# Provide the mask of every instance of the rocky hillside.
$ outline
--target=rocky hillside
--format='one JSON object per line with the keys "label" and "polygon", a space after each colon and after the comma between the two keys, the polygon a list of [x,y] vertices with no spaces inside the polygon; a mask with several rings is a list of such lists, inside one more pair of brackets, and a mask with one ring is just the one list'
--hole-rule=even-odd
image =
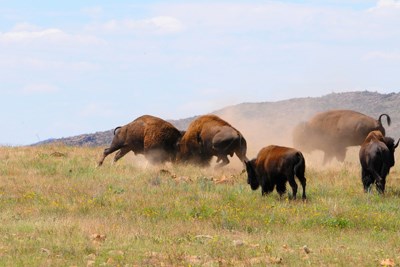
{"label": "rocky hillside", "polygon": [[[382,113],[386,113],[390,115],[392,119],[392,125],[388,127],[386,121],[382,122],[387,131],[387,135],[397,138],[400,136],[400,93],[381,94],[374,92],[363,91],[359,92],[334,93],[321,97],[312,97],[291,99],[282,101],[272,102],[244,103],[223,108],[212,113],[220,116],[229,122],[236,128],[241,131],[248,141],[249,147],[255,150],[264,145],[272,144],[291,145],[291,132],[294,126],[301,121],[306,120],[318,112],[333,109],[350,109],[358,111],[376,118]],[[113,130],[109,130],[89,134],[85,134],[61,139],[51,139],[33,145],[38,145],[58,142],[73,146],[106,146],[110,144],[113,136]],[[168,120],[180,130],[184,130],[195,117],[178,120]]]}

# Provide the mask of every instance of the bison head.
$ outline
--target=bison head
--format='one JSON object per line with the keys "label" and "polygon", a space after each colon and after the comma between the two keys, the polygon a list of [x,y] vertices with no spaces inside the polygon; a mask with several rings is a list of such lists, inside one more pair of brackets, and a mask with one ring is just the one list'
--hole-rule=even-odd
{"label": "bison head", "polygon": [[260,185],[258,180],[256,171],[255,166],[255,159],[250,160],[252,161],[245,161],[246,169],[248,177],[247,183],[250,185],[252,190],[257,190]]}
{"label": "bison head", "polygon": [[178,149],[177,157],[177,161],[181,163],[189,163],[202,166],[207,166],[209,163],[209,157],[207,158],[204,157],[204,151],[203,144],[197,135],[196,138],[188,138],[184,135],[180,141],[179,141],[177,145]]}
{"label": "bison head", "polygon": [[400,141],[400,139],[398,140],[396,144],[395,143],[393,138],[389,137],[384,137],[384,142],[389,150],[390,152],[391,159],[390,160],[390,167],[393,167],[395,163],[395,159],[394,156],[395,150],[398,146]]}

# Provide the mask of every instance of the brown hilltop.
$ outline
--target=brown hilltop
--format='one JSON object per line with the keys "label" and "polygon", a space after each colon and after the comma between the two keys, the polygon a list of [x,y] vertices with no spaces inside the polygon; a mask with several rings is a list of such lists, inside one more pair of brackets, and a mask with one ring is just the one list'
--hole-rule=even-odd
{"label": "brown hilltop", "polygon": [[[333,109],[352,109],[376,118],[382,113],[386,113],[390,115],[392,119],[392,125],[388,128],[385,119],[383,124],[387,131],[387,135],[396,138],[400,138],[400,93],[383,94],[375,92],[361,91],[357,92],[333,93],[320,97],[311,97],[290,99],[281,101],[273,102],[244,103],[226,107],[210,113],[216,114],[226,120],[241,132],[248,141],[250,151],[256,151],[261,147],[270,144],[291,145],[291,133],[294,126],[301,121],[306,120],[318,112]],[[107,130],[94,133],[75,136],[57,139],[50,139],[33,145],[37,145],[53,143],[62,143],[72,146],[106,146],[110,144],[113,136],[113,130]],[[194,117],[177,120],[168,120],[180,130],[185,130]]]}

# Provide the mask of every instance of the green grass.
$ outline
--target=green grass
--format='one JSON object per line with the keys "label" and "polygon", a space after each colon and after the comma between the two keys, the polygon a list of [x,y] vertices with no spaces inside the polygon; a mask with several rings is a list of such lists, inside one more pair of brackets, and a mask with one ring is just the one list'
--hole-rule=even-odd
{"label": "green grass", "polygon": [[[139,266],[144,265],[203,266],[262,266],[269,265],[302,266],[379,266],[384,259],[391,259],[398,265],[400,261],[400,187],[399,170],[397,166],[392,169],[387,181],[387,192],[383,197],[374,190],[369,194],[363,194],[357,155],[351,150],[345,164],[334,163],[321,168],[320,162],[307,155],[307,201],[289,200],[287,193],[281,200],[276,192],[262,198],[260,190],[252,192],[246,182],[246,174],[241,172],[241,167],[229,166],[217,171],[211,168],[202,169],[192,166],[174,166],[170,165],[155,167],[146,164],[142,157],[128,155],[114,166],[108,157],[103,167],[96,168],[96,162],[102,152],[100,148],[76,148],[60,146],[0,148],[0,266]],[[311,251],[306,254],[304,245]]]}

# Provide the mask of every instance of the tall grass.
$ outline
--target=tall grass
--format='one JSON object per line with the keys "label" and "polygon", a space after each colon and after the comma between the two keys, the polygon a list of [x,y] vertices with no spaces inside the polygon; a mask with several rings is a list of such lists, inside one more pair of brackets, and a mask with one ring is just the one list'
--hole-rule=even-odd
{"label": "tall grass", "polygon": [[45,146],[41,147],[1,147],[0,153],[0,266],[136,266],[140,265],[189,266],[258,266],[273,265],[296,266],[375,266],[400,262],[400,191],[399,168],[395,166],[388,177],[386,194],[382,196],[373,191],[369,194],[363,193],[356,150],[350,152],[344,164],[335,163],[322,167],[317,155],[306,155],[307,167],[307,201],[291,200],[286,195],[281,200],[276,192],[262,198],[260,191],[251,191],[246,182],[246,174],[238,167],[228,166],[220,170],[190,166],[150,166],[142,158],[130,154],[114,165],[108,158],[102,167],[96,169],[96,162],[102,152],[100,148],[77,148],[61,146]]}

